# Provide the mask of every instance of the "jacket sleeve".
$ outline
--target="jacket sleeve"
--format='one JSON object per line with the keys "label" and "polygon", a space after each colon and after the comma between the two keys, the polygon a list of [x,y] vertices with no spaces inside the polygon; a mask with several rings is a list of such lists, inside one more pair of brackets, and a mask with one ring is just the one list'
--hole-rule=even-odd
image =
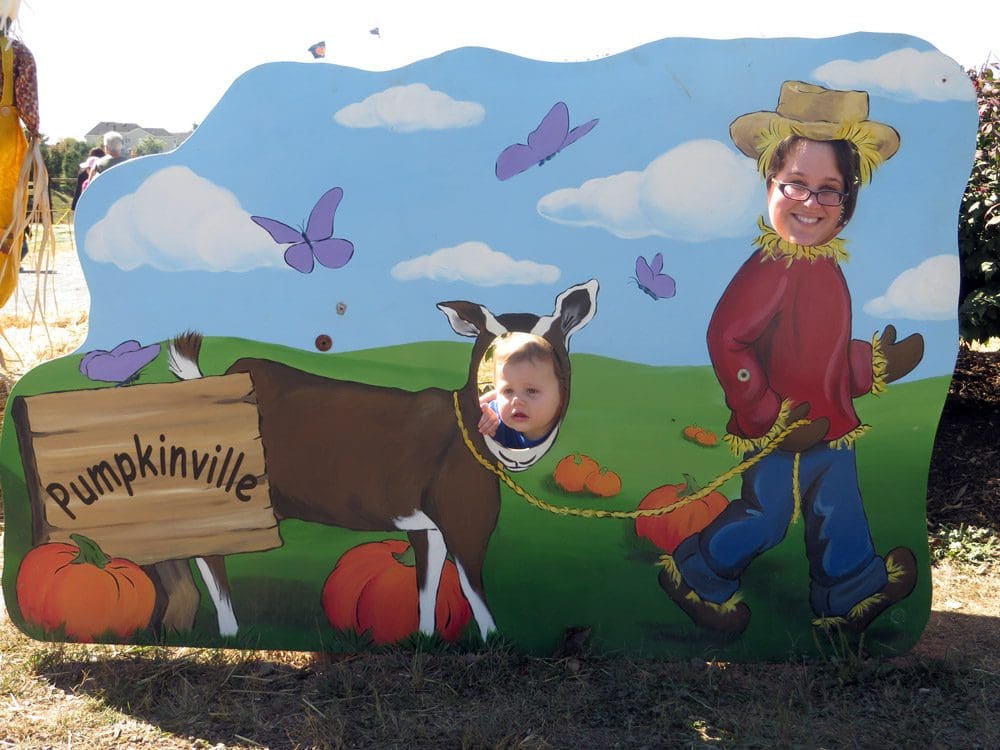
{"label": "jacket sleeve", "polygon": [[711,360],[732,416],[728,426],[729,432],[740,437],[755,438],[763,436],[774,423],[780,411],[781,398],[771,387],[760,354],[759,341],[779,311],[789,280],[783,272],[786,264],[767,261],[762,263],[756,253],[738,271],[718,302],[708,328],[707,341]]}
{"label": "jacket sleeve", "polygon": [[869,342],[854,339],[850,341],[849,348],[850,386],[852,398],[856,398],[873,391],[876,375],[876,366],[873,356],[873,345]]}

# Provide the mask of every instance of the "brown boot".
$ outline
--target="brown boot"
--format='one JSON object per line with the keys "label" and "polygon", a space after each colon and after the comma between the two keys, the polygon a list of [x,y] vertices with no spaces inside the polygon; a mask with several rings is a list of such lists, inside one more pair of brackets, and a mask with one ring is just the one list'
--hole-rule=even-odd
{"label": "brown boot", "polygon": [[915,557],[912,551],[904,547],[899,547],[890,551],[885,558],[885,564],[888,577],[888,581],[881,590],[855,604],[844,617],[823,618],[814,622],[816,626],[824,627],[839,626],[856,633],[861,633],[882,613],[890,607],[908,597],[915,587],[917,576],[917,569]]}
{"label": "brown boot", "polygon": [[749,607],[739,599],[738,593],[722,604],[717,604],[704,600],[684,582],[680,572],[672,556],[668,554],[661,557],[660,564],[663,568],[659,575],[659,583],[670,597],[697,625],[717,632],[735,635],[742,633],[748,625],[751,613]]}

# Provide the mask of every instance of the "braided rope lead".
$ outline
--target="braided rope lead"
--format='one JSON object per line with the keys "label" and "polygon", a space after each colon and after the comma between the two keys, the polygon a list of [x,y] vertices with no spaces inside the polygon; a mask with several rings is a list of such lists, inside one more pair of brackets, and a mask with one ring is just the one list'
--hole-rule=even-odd
{"label": "braided rope lead", "polygon": [[456,390],[453,394],[454,408],[458,425],[465,443],[474,458],[483,466],[496,475],[513,491],[534,507],[559,515],[592,518],[632,519],[643,517],[665,515],[705,497],[731,479],[743,473],[776,449],[780,443],[795,429],[810,422],[804,418],[788,425],[754,455],[733,467],[696,492],[668,506],[657,508],[622,511],[599,509],[576,508],[550,504],[526,491],[512,480],[499,462],[494,464],[482,456],[472,443],[460,412],[459,395]]}

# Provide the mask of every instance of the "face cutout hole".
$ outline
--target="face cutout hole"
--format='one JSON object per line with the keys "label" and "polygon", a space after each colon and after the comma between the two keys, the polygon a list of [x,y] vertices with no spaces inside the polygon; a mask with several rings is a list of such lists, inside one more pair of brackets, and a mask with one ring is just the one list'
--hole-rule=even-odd
{"label": "face cutout hole", "polygon": [[494,339],[487,348],[479,364],[477,371],[477,391],[480,396],[494,389],[495,376],[494,369],[494,357],[497,339]]}
{"label": "face cutout hole", "polygon": [[487,348],[477,367],[477,387],[485,422],[493,422],[484,429],[482,421],[480,432],[488,435],[493,428],[492,437],[507,448],[528,448],[544,440],[560,420],[564,414],[568,377],[560,358],[546,339],[523,332],[510,332],[497,337]]}

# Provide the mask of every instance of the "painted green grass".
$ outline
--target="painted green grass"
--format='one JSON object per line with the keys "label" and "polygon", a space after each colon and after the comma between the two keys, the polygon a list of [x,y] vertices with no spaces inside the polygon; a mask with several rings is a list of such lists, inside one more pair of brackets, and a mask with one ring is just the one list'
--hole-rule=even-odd
{"label": "painted green grass", "polygon": [[[738,639],[721,638],[697,629],[657,586],[656,550],[634,536],[633,521],[569,517],[537,509],[504,487],[500,521],[490,543],[484,575],[489,602],[503,637],[521,651],[550,655],[568,625],[591,625],[595,651],[659,658],[708,657],[743,660],[778,660],[819,651],[808,603],[808,577],[801,521],[791,527],[783,543],[754,561],[744,577],[743,594],[753,613],[748,631]],[[703,485],[739,462],[724,446],[704,448],[684,440],[680,431],[692,423],[723,434],[728,412],[710,367],[650,367],[589,355],[573,355],[572,402],[554,448],[535,468],[514,477],[526,492],[556,506],[633,510],[649,490],[694,475]],[[876,547],[881,554],[901,544],[913,549],[922,567],[917,588],[912,596],[877,620],[864,636],[869,650],[889,654],[905,651],[917,640],[929,614],[930,582],[924,507],[928,466],[938,417],[947,391],[948,377],[892,385],[883,397],[858,400],[860,417],[873,428],[858,444],[859,475]],[[349,642],[330,628],[320,607],[320,588],[341,555],[355,545],[402,534],[357,532],[288,520],[280,525],[284,546],[265,552],[229,556],[228,567],[241,632],[236,639],[213,639],[214,613],[204,596],[194,634],[167,634],[166,643],[335,651],[364,648],[364,640]],[[208,374],[220,373],[238,356],[265,356],[332,377],[416,390],[427,387],[458,388],[466,379],[470,346],[461,343],[433,342],[343,354],[322,355],[241,340],[208,339],[202,351],[202,366]],[[4,429],[0,452],[0,472],[6,500],[5,595],[17,622],[14,581],[17,564],[30,545],[30,520],[14,429]],[[552,470],[563,455],[582,451],[621,475],[624,487],[618,497],[606,499],[563,492],[551,481]],[[73,355],[35,369],[19,382],[14,395],[95,387],[78,373],[80,356]],[[139,384],[172,380],[162,356],[143,372]],[[738,479],[721,488],[730,499],[739,493]]]}

